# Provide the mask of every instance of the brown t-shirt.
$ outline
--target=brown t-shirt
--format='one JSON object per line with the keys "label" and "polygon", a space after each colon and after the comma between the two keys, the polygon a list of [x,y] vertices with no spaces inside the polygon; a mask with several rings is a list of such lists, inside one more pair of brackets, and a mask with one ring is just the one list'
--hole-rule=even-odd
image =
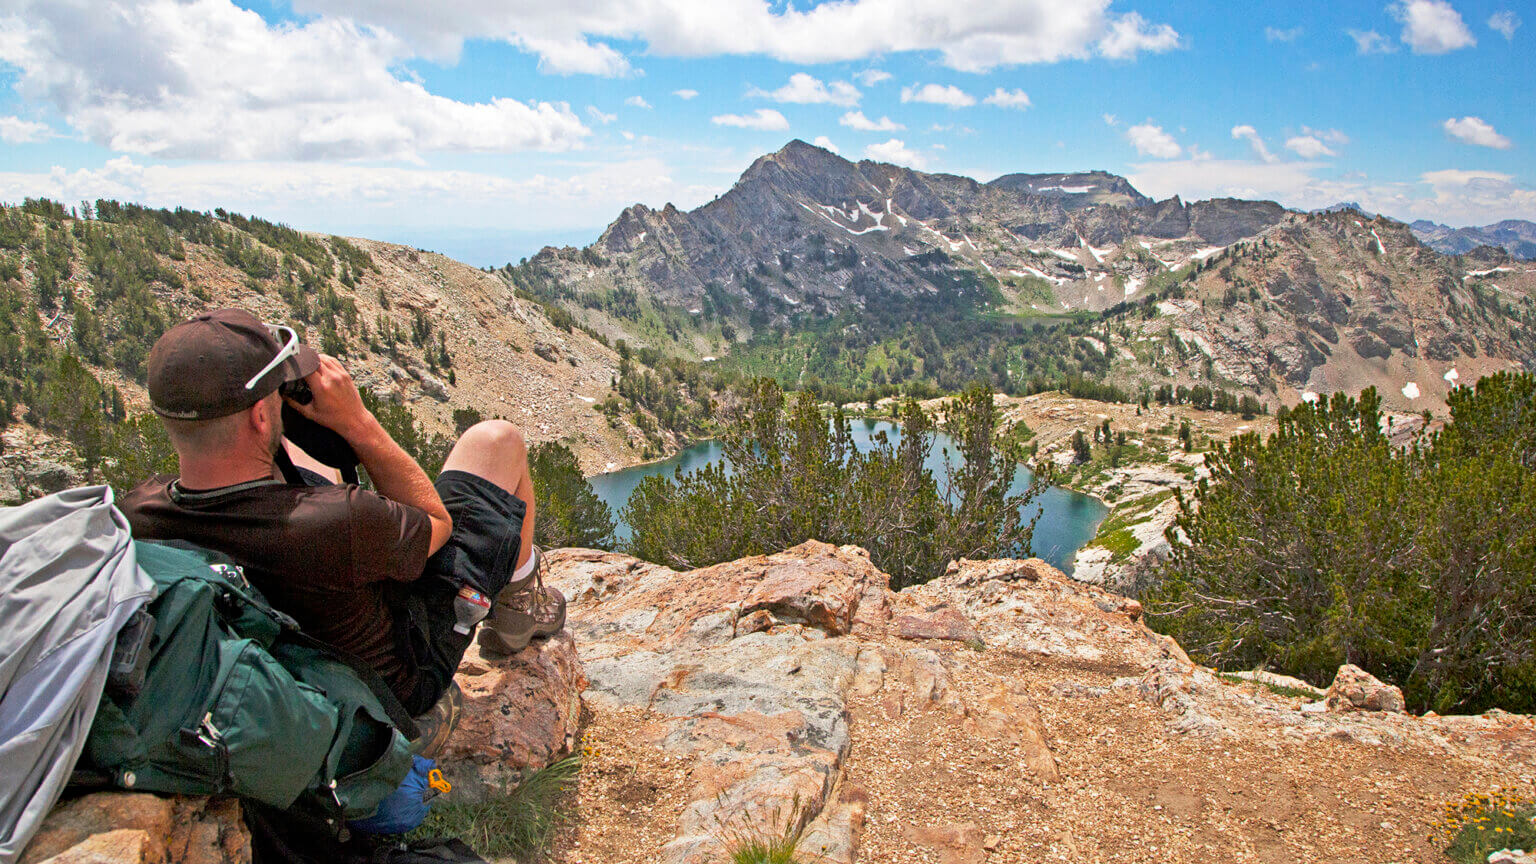
{"label": "brown t-shirt", "polygon": [[430,520],[422,509],[394,502],[353,485],[302,487],[275,481],[258,481],[207,491],[173,489],[171,477],[160,476],[139,485],[118,503],[138,539],[187,541],[230,556],[272,605],[294,617],[307,634],[349,652],[375,668],[397,694],[410,692],[417,674],[398,654],[393,619],[385,603],[384,588],[388,581],[410,582],[420,577],[430,550]]}

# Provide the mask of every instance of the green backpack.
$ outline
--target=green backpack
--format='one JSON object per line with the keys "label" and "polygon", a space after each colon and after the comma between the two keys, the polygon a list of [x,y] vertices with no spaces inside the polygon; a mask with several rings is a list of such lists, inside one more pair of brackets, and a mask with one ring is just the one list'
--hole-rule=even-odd
{"label": "green backpack", "polygon": [[133,688],[108,686],[98,708],[76,776],[134,790],[189,794],[233,794],[281,809],[293,808],[332,821],[367,817],[400,784],[413,765],[404,733],[415,735],[414,723],[373,670],[300,632],[292,618],[272,608],[227,557],[189,545],[135,541],[138,563],[157,585],[157,597],[145,607],[154,624],[142,646]]}

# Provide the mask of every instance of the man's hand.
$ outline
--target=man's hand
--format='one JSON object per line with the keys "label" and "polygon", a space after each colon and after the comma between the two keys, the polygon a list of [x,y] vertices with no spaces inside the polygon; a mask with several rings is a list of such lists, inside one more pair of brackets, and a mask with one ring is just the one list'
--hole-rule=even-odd
{"label": "man's hand", "polygon": [[364,406],[359,393],[350,375],[337,359],[329,355],[321,354],[319,368],[304,379],[313,395],[313,400],[305,405],[290,399],[284,400],[305,417],[336,432],[356,448],[359,439],[375,433],[377,425],[372,415]]}

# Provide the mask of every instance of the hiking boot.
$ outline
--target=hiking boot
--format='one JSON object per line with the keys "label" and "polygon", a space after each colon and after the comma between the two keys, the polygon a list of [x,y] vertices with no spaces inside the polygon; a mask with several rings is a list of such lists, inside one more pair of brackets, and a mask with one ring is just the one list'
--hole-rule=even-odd
{"label": "hiking boot", "polygon": [[451,681],[449,686],[429,710],[414,719],[419,731],[418,737],[410,742],[412,754],[435,760],[440,756],[459,721],[463,706],[463,694],[456,681]]}
{"label": "hiking boot", "polygon": [[558,590],[544,586],[542,582],[544,563],[542,550],[534,546],[531,552],[534,562],[531,576],[519,584],[509,585],[496,596],[491,610],[479,631],[477,641],[484,654],[508,655],[523,650],[532,639],[550,636],[560,631],[564,625],[566,600]]}

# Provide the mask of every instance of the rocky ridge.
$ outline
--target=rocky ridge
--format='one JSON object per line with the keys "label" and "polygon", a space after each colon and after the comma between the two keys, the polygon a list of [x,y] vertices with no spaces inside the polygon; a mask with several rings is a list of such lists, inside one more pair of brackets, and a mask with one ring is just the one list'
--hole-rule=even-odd
{"label": "rocky ridge", "polygon": [[[958,561],[935,582],[893,593],[862,549],[810,542],[778,553],[681,573],[613,553],[561,549],[550,554],[550,582],[569,596],[569,634],[501,660],[472,654],[461,671],[467,715],[447,760],[463,794],[475,795],[495,778],[536,768],[575,748],[579,712],[584,764],[572,802],[573,822],[558,836],[552,859],[560,862],[713,861],[737,838],[799,831],[801,855],[819,861],[1263,861],[1436,861],[1427,834],[1439,802],[1498,785],[1536,789],[1536,720],[1495,711],[1477,718],[1401,714],[1401,694],[1346,666],[1328,691],[1263,673],[1224,677],[1190,662],[1178,645],[1142,624],[1140,604],[1067,578],[1040,561]],[[49,844],[106,842],[55,833]],[[213,808],[192,798],[182,803],[131,806]],[[47,860],[146,861],[131,856]],[[203,861],[241,861],[238,851]]]}
{"label": "rocky ridge", "polygon": [[1427,245],[1445,254],[1457,255],[1470,252],[1480,246],[1501,248],[1514,258],[1527,261],[1536,259],[1536,223],[1524,220],[1506,220],[1489,225],[1454,228],[1425,220],[1415,220],[1410,226],[1416,236]]}
{"label": "rocky ridge", "polygon": [[[1053,311],[1106,308],[1127,297],[1125,286],[1166,267],[1178,267],[1277,223],[1287,212],[1275,203],[1222,199],[1187,204],[1176,197],[1153,203],[1122,178],[1105,172],[1005,175],[985,184],[962,176],[926,173],[868,160],[855,163],[798,140],[753,162],[729,192],[692,211],[627,207],[589,250],[546,248],[528,262],[532,269],[555,279],[571,294],[629,288],[670,307],[695,309],[708,299],[717,307],[743,306],[783,317],[803,306],[828,314],[872,300],[876,290],[910,296],[940,292],[949,284],[993,283],[1019,308]],[[1154,248],[1161,263],[1137,254]],[[1114,276],[1115,291],[1099,284]]]}
{"label": "rocky ridge", "polygon": [[728,354],[734,341],[760,328],[796,328],[848,310],[887,309],[895,302],[968,302],[980,310],[1038,318],[1079,310],[1106,312],[1105,333],[1083,341],[1113,367],[1105,379],[1131,392],[1165,383],[1219,387],[1288,405],[1313,395],[1377,386],[1393,409],[1438,409],[1448,388],[1504,368],[1529,368],[1536,359],[1536,269],[1495,248],[1451,258],[1427,247],[1402,223],[1347,208],[1304,214],[1262,200],[1151,201],[1122,178],[1104,172],[1005,175],[988,183],[868,161],[854,162],[796,140],[753,163],[728,193],[692,211],[631,206],[586,250],[546,248],[511,277],[536,283],[592,326],[617,333],[636,329],[612,312],[612,297],[643,297],[684,321],[667,325],[679,350],[701,356]]}
{"label": "rocky ridge", "polygon": [[1339,391],[1355,394],[1369,385],[1377,387],[1388,407],[1409,412],[1439,408],[1450,388],[1502,369],[1529,369],[1536,364],[1536,268],[1508,260],[1486,262],[1442,257],[1420,244],[1403,224],[1342,211],[1289,217],[1259,239],[1241,242],[1212,256],[1182,289],[1122,319],[1121,328],[1110,327],[1104,350],[1113,352],[1121,369],[1110,371],[1110,380],[1129,380],[1151,368],[1162,368],[1196,381],[1202,377],[1240,389],[1271,393],[1283,405]]}
{"label": "rocky ridge", "polygon": [[584,772],[573,836],[566,838],[555,860],[593,862],[629,860],[706,861],[745,824],[773,833],[792,817],[806,824],[801,850],[835,861],[1115,860],[1119,861],[1292,860],[1426,860],[1435,853],[1423,840],[1436,801],[1481,784],[1536,784],[1536,725],[1528,717],[1423,718],[1358,706],[1391,707],[1388,689],[1349,675],[1317,701],[1279,696],[1262,683],[1230,682],[1190,662],[1172,641],[1145,628],[1137,603],[1073,581],[1039,561],[960,561],[937,581],[893,594],[861,550],[811,542],[782,553],[684,573],[609,554],[567,549],[552,556],[553,581],[572,598],[571,625],[591,682]]}

